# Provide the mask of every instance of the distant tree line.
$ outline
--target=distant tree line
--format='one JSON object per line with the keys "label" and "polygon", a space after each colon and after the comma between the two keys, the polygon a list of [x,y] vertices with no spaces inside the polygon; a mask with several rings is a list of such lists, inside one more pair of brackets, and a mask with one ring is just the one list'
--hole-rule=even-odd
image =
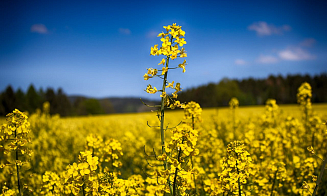
{"label": "distant tree line", "polygon": [[[251,78],[240,80],[224,78],[219,83],[212,83],[194,88],[188,89],[184,89],[179,95],[178,99],[182,102],[196,101],[203,107],[210,107],[227,106],[232,97],[236,97],[239,101],[241,105],[251,105],[264,104],[267,99],[271,98],[276,99],[278,104],[285,104],[296,103],[296,98],[297,90],[303,82],[308,82],[312,88],[312,102],[315,103],[327,102],[327,73],[313,76],[307,75],[289,75],[285,77],[271,75],[267,78],[263,79],[259,79]],[[56,91],[51,88],[36,90],[33,85],[30,85],[26,93],[19,89],[15,91],[10,85],[2,92],[0,92],[0,116],[4,116],[12,111],[16,108],[20,110],[29,112],[30,114],[35,112],[37,108],[41,109],[44,102],[48,101],[50,104],[50,114],[59,114],[65,116],[100,114],[130,112],[140,112],[149,110],[138,99],[128,98],[112,98],[100,99],[88,98],[80,96],[72,96],[68,97],[61,88]]]}
{"label": "distant tree line", "polygon": [[313,76],[307,75],[288,75],[284,77],[280,75],[276,76],[272,75],[265,79],[259,79],[251,78],[239,80],[225,78],[217,83],[212,83],[194,88],[183,90],[179,95],[179,99],[181,102],[196,101],[203,107],[207,107],[228,106],[228,103],[232,97],[236,97],[239,101],[241,105],[249,105],[264,104],[267,99],[271,98],[276,99],[278,104],[287,104],[296,103],[297,90],[303,82],[308,82],[311,86],[313,95],[312,102],[315,103],[327,102],[327,73],[321,73],[323,74]]}
{"label": "distant tree line", "polygon": [[80,97],[70,100],[65,94],[61,88],[56,91],[51,88],[47,88],[45,92],[43,89],[36,90],[33,85],[30,85],[26,93],[19,89],[15,92],[11,86],[7,87],[4,92],[0,93],[0,116],[3,116],[11,112],[16,108],[22,111],[26,111],[30,113],[34,113],[38,108],[41,109],[44,102],[50,102],[50,114],[59,114],[62,116],[83,115],[96,114],[112,113],[113,109],[109,101],[105,103],[104,107],[100,105],[99,101],[96,99],[89,99],[84,97]]}

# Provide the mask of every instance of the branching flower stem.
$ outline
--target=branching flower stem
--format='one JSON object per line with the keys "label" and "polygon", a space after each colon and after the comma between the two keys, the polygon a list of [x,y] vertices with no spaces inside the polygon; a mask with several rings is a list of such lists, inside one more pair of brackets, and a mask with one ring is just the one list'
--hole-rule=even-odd
{"label": "branching flower stem", "polygon": [[84,176],[82,179],[83,182],[82,189],[83,196],[87,195],[86,194],[85,191],[85,187]]}
{"label": "branching flower stem", "polygon": [[[239,196],[241,196],[241,188],[240,177],[239,176],[240,174],[238,166],[238,162],[236,159],[236,165],[238,177],[238,184],[239,192]],[[237,157],[238,159],[238,156]]]}
{"label": "branching flower stem", "polygon": [[[238,177],[238,184],[239,192],[239,196],[241,196],[241,190],[240,177]],[[237,162],[236,160],[236,165],[238,174],[239,176],[239,171],[237,163]]]}
{"label": "branching flower stem", "polygon": [[15,131],[16,147],[16,152],[15,150],[16,156],[16,163],[17,177],[18,181],[17,182],[18,184],[19,196],[23,195],[21,193],[20,179],[19,170],[18,160],[19,161],[18,149],[17,142],[17,128]]}
{"label": "branching flower stem", "polygon": [[[162,154],[166,153],[165,152],[165,136],[164,121],[164,117],[165,103],[165,99],[163,96],[161,99],[161,110],[160,108],[161,113],[160,117],[161,123],[160,121],[161,138],[162,150]],[[164,75],[164,77],[162,91],[165,92],[165,91],[167,80],[168,70]],[[168,67],[169,59],[167,56],[166,67]],[[165,161],[165,169],[167,169],[167,161]]]}
{"label": "branching flower stem", "polygon": [[[161,98],[160,119],[160,124],[161,136],[162,154],[165,154],[165,134],[164,123],[164,119],[165,101],[165,97],[163,97]],[[168,70],[164,75],[162,90],[162,92],[165,92],[167,82]],[[168,177],[167,182],[170,188],[170,192],[173,193],[173,191],[172,186],[170,182],[170,177],[169,179]],[[168,168],[168,163],[166,159],[164,162],[164,169],[167,170]],[[169,63],[169,58],[167,55],[166,62],[166,68],[168,67]]]}
{"label": "branching flower stem", "polygon": [[[195,174],[193,173],[194,184],[195,188],[195,194],[197,195],[198,192],[196,183]],[[194,115],[192,115],[192,128],[194,131],[195,127],[195,122]],[[194,166],[192,156],[191,155],[191,159],[192,169]]]}
{"label": "branching flower stem", "polygon": [[[178,172],[178,168],[176,167],[174,176],[173,189],[173,196],[176,196],[177,189],[176,191],[177,185],[177,180]],[[178,162],[181,162],[180,159],[182,151],[181,147],[180,149],[179,147],[178,159],[177,157]],[[182,141],[182,145],[183,143],[185,141]]]}
{"label": "branching flower stem", "polygon": [[274,188],[276,183],[276,179],[278,171],[278,166],[277,169],[274,175],[274,178],[272,186],[271,193],[270,195],[273,196]]}
{"label": "branching flower stem", "polygon": [[235,108],[232,109],[233,124],[233,132],[234,140],[236,140],[236,129],[235,116]]}
{"label": "branching flower stem", "polygon": [[82,188],[83,196],[85,196],[85,187],[84,189],[85,185],[83,184]]}

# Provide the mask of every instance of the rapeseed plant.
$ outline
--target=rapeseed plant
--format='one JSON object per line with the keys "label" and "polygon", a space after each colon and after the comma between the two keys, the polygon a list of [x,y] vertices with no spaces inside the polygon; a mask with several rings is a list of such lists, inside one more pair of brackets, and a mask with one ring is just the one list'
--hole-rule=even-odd
{"label": "rapeseed plant", "polygon": [[227,146],[227,156],[222,158],[221,163],[222,170],[218,178],[204,181],[206,186],[205,191],[211,195],[218,195],[225,194],[240,195],[248,195],[246,185],[248,183],[248,179],[255,174],[254,165],[252,162],[252,159],[247,151],[243,142],[237,141],[233,141],[235,142],[230,142]]}
{"label": "rapeseed plant", "polygon": [[[164,128],[165,110],[167,108],[175,109],[173,108],[178,107],[183,108],[183,106],[177,99],[177,93],[181,91],[180,83],[174,83],[176,81],[168,82],[168,74],[169,70],[179,68],[183,68],[183,73],[185,72],[186,60],[185,60],[180,64],[176,67],[170,67],[170,61],[178,58],[182,58],[187,57],[186,51],[182,46],[187,43],[184,38],[185,32],[181,28],[181,26],[177,26],[175,22],[173,25],[164,26],[165,32],[159,33],[158,37],[162,37],[160,39],[162,43],[159,49],[157,44],[151,47],[150,55],[156,56],[163,55],[164,57],[158,65],[163,65],[161,70],[150,68],[147,69],[147,73],[143,76],[145,81],[154,77],[158,77],[163,80],[162,87],[159,91],[156,87],[149,84],[145,90],[147,93],[154,94],[161,91],[161,103],[159,111],[158,117],[160,121],[161,145],[162,149],[162,156],[166,155],[165,131],[168,129]],[[167,184],[169,187],[169,191],[172,195],[176,195],[176,179],[179,168],[176,168],[173,184],[171,180],[168,173]],[[164,170],[169,172],[171,163],[168,162],[168,159],[164,158],[163,161]],[[171,88],[175,90],[171,96],[167,94],[166,89]],[[157,74],[161,71],[160,75]],[[179,153],[181,153],[181,148]],[[166,174],[168,172],[163,172]]]}
{"label": "rapeseed plant", "polygon": [[[28,164],[28,162],[24,160],[32,155],[32,151],[27,148],[27,145],[30,141],[29,135],[30,129],[30,124],[27,120],[27,115],[21,112],[17,108],[11,113],[7,114],[6,117],[7,124],[3,124],[1,127],[1,131],[0,140],[1,144],[0,147],[3,148],[4,154],[6,157],[0,165],[1,168],[8,167],[15,165],[16,169],[17,183],[18,195],[22,195],[22,186],[20,169],[24,164]],[[5,191],[9,193],[13,191]],[[10,184],[10,182],[7,183]]]}
{"label": "rapeseed plant", "polygon": [[196,147],[198,135],[198,131],[193,129],[189,125],[183,124],[172,129],[172,134],[171,139],[167,146],[166,153],[170,156],[166,156],[166,159],[169,164],[170,170],[168,171],[171,175],[171,182],[173,182],[173,191],[172,195],[185,195],[181,193],[186,193],[190,194],[195,187],[194,181],[195,179],[195,174],[198,172],[193,168],[192,161],[192,157],[199,155],[199,151]]}
{"label": "rapeseed plant", "polygon": [[[312,181],[308,183],[306,182],[308,181],[304,181],[303,184],[302,188],[312,195],[313,196],[314,196],[317,194],[320,183],[321,184],[324,172],[325,168],[326,170],[327,160],[327,154],[325,151],[325,155],[322,159],[315,151],[313,146],[309,146],[311,147],[307,147],[307,149],[310,153],[310,154],[315,156],[317,159],[322,161],[322,163],[320,167],[320,171],[318,177],[313,173],[317,173],[313,171],[312,179]],[[310,118],[310,128],[312,129],[313,133],[317,132],[319,133],[323,133],[317,131],[320,129],[321,121],[319,117],[315,116]],[[312,138],[313,140],[314,138],[314,134]],[[316,168],[316,165],[314,165],[314,168]],[[312,190],[313,188],[313,192]]]}
{"label": "rapeseed plant", "polygon": [[[310,84],[306,82],[304,82],[298,89],[297,97],[297,101],[300,105],[301,109],[303,113],[303,117],[305,124],[305,129],[307,134],[309,134],[309,124],[308,126],[310,115],[311,117],[312,108],[311,103],[312,93]],[[312,145],[314,143],[313,139],[312,141]]]}
{"label": "rapeseed plant", "polygon": [[[187,103],[184,109],[184,120],[191,119],[191,126],[194,131],[195,129],[195,124],[199,122],[202,122],[201,113],[202,115],[202,109],[199,104],[193,101]],[[198,190],[195,173],[193,171],[193,178],[195,191],[194,194],[198,194]],[[197,173],[199,171],[199,167],[195,167],[195,164],[193,160],[193,156],[191,156],[190,159],[192,168],[198,168],[196,169]]]}
{"label": "rapeseed plant", "polygon": [[277,123],[276,120],[278,115],[279,109],[279,108],[277,104],[275,99],[268,99],[266,102],[266,119],[271,126],[276,127]]}
{"label": "rapeseed plant", "polygon": [[239,106],[239,102],[237,98],[234,97],[230,100],[229,105],[232,112],[232,116],[233,132],[233,136],[234,140],[238,139],[236,137],[236,121],[235,112],[236,108],[240,107]]}
{"label": "rapeseed plant", "polygon": [[312,195],[313,196],[315,196],[318,190],[320,183],[321,183],[324,172],[325,168],[326,170],[327,160],[327,153],[326,153],[321,166],[320,172],[318,178],[318,181],[316,176],[314,176],[312,181],[315,182],[314,188],[315,187],[313,192]]}

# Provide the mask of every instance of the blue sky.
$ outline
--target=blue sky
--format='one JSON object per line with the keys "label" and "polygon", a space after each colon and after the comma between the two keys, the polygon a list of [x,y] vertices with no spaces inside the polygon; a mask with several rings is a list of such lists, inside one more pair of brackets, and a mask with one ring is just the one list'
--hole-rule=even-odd
{"label": "blue sky", "polygon": [[179,69],[170,71],[168,81],[180,82],[183,89],[219,81],[224,77],[241,79],[250,77],[263,78],[271,74],[311,74],[319,74],[327,71],[327,17],[325,13],[327,6],[326,1],[304,1],[300,0],[288,1],[190,1],[60,1],[21,1],[0,1],[0,92],[10,85],[16,90],[20,88],[25,91],[31,83],[37,88],[62,88],[67,95],[83,95],[95,97],[122,96],[145,97],[156,99],[159,95],[148,95],[144,90],[148,84],[159,87],[161,82],[158,78],[144,81],[143,76],[147,68],[161,68],[158,64],[162,57],[149,56],[150,47],[161,42],[155,35],[163,31],[162,26],[177,23],[185,31],[186,49],[188,56],[185,74]]}

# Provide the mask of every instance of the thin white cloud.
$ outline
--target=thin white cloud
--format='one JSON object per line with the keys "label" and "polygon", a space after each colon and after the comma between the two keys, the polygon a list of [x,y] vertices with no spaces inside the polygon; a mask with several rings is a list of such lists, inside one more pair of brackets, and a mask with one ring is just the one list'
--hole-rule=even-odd
{"label": "thin white cloud", "polygon": [[236,59],[235,62],[236,65],[246,65],[247,63],[245,60],[241,59]]}
{"label": "thin white cloud", "polygon": [[156,35],[160,34],[154,31],[149,31],[146,36],[148,38],[154,38],[158,36]]}
{"label": "thin white cloud", "polygon": [[317,57],[313,55],[299,47],[294,47],[296,48],[289,48],[285,50],[279,51],[278,54],[281,59],[284,60],[298,61],[305,60],[311,60],[316,58]]}
{"label": "thin white cloud", "polygon": [[127,28],[119,28],[119,32],[122,34],[126,35],[130,35],[131,34],[131,30]]}
{"label": "thin white cloud", "polygon": [[290,29],[292,28],[288,25],[284,25],[280,27],[275,27],[274,25],[270,24],[269,25],[265,22],[261,21],[262,22],[258,22],[251,24],[253,25],[248,26],[248,30],[254,31],[256,32],[258,36],[268,36],[274,34],[283,34],[283,32],[292,30]]}
{"label": "thin white cloud", "polygon": [[312,47],[316,42],[317,41],[313,38],[309,38],[307,39],[306,39],[300,43],[301,46],[308,47]]}
{"label": "thin white cloud", "polygon": [[47,34],[48,32],[48,30],[44,24],[35,24],[31,26],[30,31],[33,32],[41,34]]}
{"label": "thin white cloud", "polygon": [[257,63],[268,64],[275,63],[279,61],[278,58],[274,57],[275,56],[265,55],[260,55],[256,60]]}

